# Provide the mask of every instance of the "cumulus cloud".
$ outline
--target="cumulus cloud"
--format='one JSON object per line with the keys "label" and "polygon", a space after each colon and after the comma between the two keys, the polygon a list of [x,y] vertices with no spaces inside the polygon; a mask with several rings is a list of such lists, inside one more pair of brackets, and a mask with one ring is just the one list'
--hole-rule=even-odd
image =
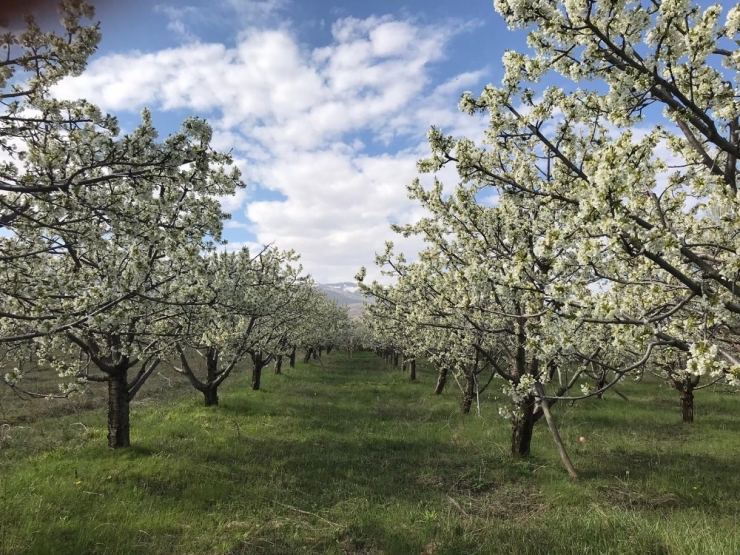
{"label": "cumulus cloud", "polygon": [[[249,229],[253,235],[233,244],[274,244],[301,252],[305,267],[321,281],[350,280],[361,265],[372,266],[374,251],[383,249],[385,240],[395,239],[388,222],[405,222],[420,218],[418,206],[407,199],[405,186],[416,176],[415,162],[427,153],[424,136],[430,125],[442,126],[446,132],[480,138],[484,120],[459,114],[455,108],[461,91],[476,86],[484,76],[483,71],[463,72],[441,83],[432,77],[455,35],[465,30],[465,25],[427,25],[387,17],[345,18],[333,22],[331,43],[308,49],[287,27],[246,30],[233,47],[215,43],[192,42],[157,52],[132,52],[99,57],[82,76],[62,82],[55,91],[63,97],[85,97],[111,112],[138,110],[146,105],[154,110],[188,110],[208,117],[215,127],[214,146],[232,152],[249,189],[221,202],[234,216],[226,225],[230,237]],[[254,9],[272,11],[285,7],[282,0],[247,3]],[[414,252],[422,245],[413,239],[403,249]],[[454,186],[454,171],[444,176]]]}
{"label": "cumulus cloud", "polygon": [[174,6],[163,4],[154,5],[154,11],[163,14],[168,20],[167,28],[184,41],[189,42],[197,41],[197,36],[188,26],[187,21],[190,16],[197,14],[199,10],[192,6]]}

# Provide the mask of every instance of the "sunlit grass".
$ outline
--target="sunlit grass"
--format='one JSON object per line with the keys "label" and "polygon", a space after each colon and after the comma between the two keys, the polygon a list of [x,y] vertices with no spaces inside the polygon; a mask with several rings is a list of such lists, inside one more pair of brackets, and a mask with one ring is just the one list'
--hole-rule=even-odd
{"label": "sunlit grass", "polygon": [[569,482],[543,425],[537,428],[530,461],[512,461],[508,455],[509,427],[497,417],[497,399],[483,399],[481,417],[459,415],[459,397],[453,381],[442,396],[431,395],[436,375],[422,367],[416,384],[368,353],[349,358],[334,352],[320,365],[314,362],[264,376],[263,391],[251,392],[245,371],[220,393],[221,407],[203,408],[201,395],[188,389],[166,390],[132,407],[132,449],[112,452],[105,445],[105,415],[98,409],[12,420],[0,457],[0,554],[280,554],[308,553],[359,554],[588,554],[740,554],[740,535],[735,525],[740,507],[740,481],[735,470],[740,444],[740,401],[735,394],[705,391],[697,396],[696,423],[683,426],[674,393],[656,383],[626,384],[621,389],[631,401],[614,396],[574,406],[556,405],[555,414],[582,481]]}

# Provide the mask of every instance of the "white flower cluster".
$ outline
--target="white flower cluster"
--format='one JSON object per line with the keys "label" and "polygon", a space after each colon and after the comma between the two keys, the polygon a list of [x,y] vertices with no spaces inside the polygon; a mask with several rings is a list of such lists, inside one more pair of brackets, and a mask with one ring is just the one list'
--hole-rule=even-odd
{"label": "white flower cluster", "polygon": [[7,384],[12,386],[18,384],[21,380],[23,376],[22,372],[20,371],[18,367],[14,367],[11,372],[4,374],[4,380]]}
{"label": "white flower cluster", "polygon": [[502,387],[502,392],[510,398],[513,404],[519,404],[522,402],[528,397],[532,395],[534,391],[534,386],[537,381],[532,375],[525,375],[520,378],[519,383],[508,383]]}
{"label": "white flower cluster", "polygon": [[706,341],[701,341],[690,345],[690,356],[687,361],[686,366],[686,370],[691,374],[701,376],[705,375],[714,376],[727,370],[727,364],[719,358],[717,346]]}

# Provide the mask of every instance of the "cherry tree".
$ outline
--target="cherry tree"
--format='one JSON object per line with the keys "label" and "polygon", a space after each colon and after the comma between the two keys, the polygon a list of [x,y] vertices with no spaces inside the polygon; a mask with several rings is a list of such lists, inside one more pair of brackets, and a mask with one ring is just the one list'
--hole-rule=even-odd
{"label": "cherry tree", "polygon": [[[402,359],[404,372],[409,365],[409,377],[412,382],[416,379],[416,360],[421,347],[415,344],[414,340],[417,336],[412,324],[408,318],[408,311],[413,301],[413,289],[405,288],[399,280],[394,287],[381,286],[376,283],[372,288],[363,283],[364,276],[357,276],[363,278],[358,282],[360,289],[372,298],[374,302],[365,304],[365,323],[371,336],[377,354],[397,366],[399,355]],[[404,264],[405,260],[401,258],[399,265]],[[387,244],[388,249],[392,248],[392,244]]]}
{"label": "cherry tree", "polygon": [[[738,115],[738,47],[735,41],[740,27],[740,10],[736,5],[723,16],[719,4],[704,9],[681,0],[654,2],[598,2],[591,0],[539,3],[499,0],[494,4],[512,28],[530,28],[531,55],[509,51],[504,58],[506,71],[502,86],[488,86],[478,98],[467,92],[460,107],[467,112],[485,111],[490,117],[484,145],[450,137],[435,128],[429,133],[433,156],[421,165],[429,171],[453,163],[462,178],[536,200],[546,230],[534,244],[545,256],[560,253],[554,260],[553,271],[580,264],[583,274],[552,285],[548,293],[576,317],[613,326],[623,335],[648,335],[647,349],[664,344],[688,353],[688,365],[695,375],[728,373],[731,381],[740,370],[737,357],[738,295],[737,201]],[[702,313],[724,334],[704,339],[681,313]],[[586,284],[594,275],[607,284],[591,303],[582,303],[575,283]],[[537,85],[552,72],[575,82],[572,88]],[[635,294],[617,296],[627,290]]]}
{"label": "cherry tree", "polygon": [[[218,405],[218,387],[229,377],[236,366],[248,357],[258,340],[254,331],[260,320],[283,308],[275,303],[275,293],[290,279],[295,279],[295,273],[286,269],[284,264],[294,259],[292,253],[283,253],[274,248],[264,248],[254,256],[246,248],[236,252],[210,253],[200,257],[197,267],[198,283],[201,290],[197,297],[199,301],[182,307],[178,314],[179,337],[173,344],[172,357],[164,360],[176,371],[186,376],[194,387],[203,394],[206,406]],[[199,366],[205,366],[204,371],[200,371]]]}
{"label": "cherry tree", "polygon": [[[209,149],[210,127],[202,120],[186,120],[181,132],[159,143],[145,113],[145,123],[128,139],[136,142],[146,158],[149,150],[166,150],[172,165],[162,167],[155,178],[111,181],[97,195],[106,197],[107,211],[94,221],[83,221],[70,241],[67,231],[48,233],[48,240],[64,248],[47,256],[43,283],[47,294],[45,310],[61,315],[79,314],[60,330],[51,330],[33,341],[43,360],[55,360],[58,368],[64,368],[64,360],[70,360],[73,353],[62,345],[66,340],[72,349],[80,349],[101,374],[85,373],[84,378],[107,382],[109,399],[109,443],[111,447],[124,447],[129,445],[129,403],[159,362],[162,352],[178,337],[179,325],[176,316],[181,307],[202,302],[200,277],[194,270],[201,252],[213,247],[211,240],[218,240],[224,215],[216,197],[232,193],[240,184],[238,172],[227,172],[230,159]],[[138,367],[134,380],[129,380],[128,372]]]}
{"label": "cherry tree", "polygon": [[[147,110],[142,113],[142,123],[130,134],[120,138],[115,119],[86,102],[62,102],[51,98],[50,87],[60,78],[80,72],[99,38],[96,26],[81,27],[79,21],[94,14],[86,2],[70,1],[61,4],[67,37],[41,32],[31,19],[21,36],[6,35],[8,59],[3,67],[5,114],[0,124],[7,126],[0,141],[6,159],[0,168],[2,217],[7,233],[1,239],[4,311],[0,315],[0,339],[34,352],[40,365],[51,363],[63,376],[107,382],[109,395],[109,446],[124,447],[129,445],[129,403],[156,366],[165,347],[177,333],[172,316],[177,307],[197,301],[197,278],[191,270],[200,254],[219,241],[224,214],[217,199],[244,185],[230,158],[210,148],[211,128],[205,121],[189,117],[180,131],[160,141]],[[84,383],[63,384],[63,394],[84,387]],[[5,375],[6,382],[16,385],[20,376],[14,371]],[[26,71],[26,79],[13,73],[14,68]]]}
{"label": "cherry tree", "polygon": [[262,371],[271,362],[276,362],[276,373],[281,373],[282,359],[286,356],[294,356],[296,339],[310,314],[306,309],[317,292],[310,276],[302,275],[302,267],[291,265],[297,258],[291,251],[276,268],[277,272],[273,286],[261,296],[265,307],[256,322],[251,334],[250,346],[247,351],[252,361],[252,379],[251,386],[253,390],[260,390]]}
{"label": "cherry tree", "polygon": [[[406,234],[421,234],[430,245],[406,276],[427,299],[416,318],[422,328],[444,327],[485,357],[505,380],[515,406],[513,451],[526,455],[532,420],[560,398],[576,383],[567,380],[549,395],[544,386],[568,364],[586,363],[600,367],[596,392],[585,386],[582,397],[597,394],[630,371],[637,371],[667,348],[684,352],[686,373],[736,382],[738,374],[738,331],[737,162],[739,145],[737,74],[739,60],[736,39],[740,25],[740,7],[730,8],[722,25],[719,5],[704,9],[679,0],[655,2],[597,2],[593,0],[531,2],[497,0],[494,5],[512,27],[532,28],[528,39],[534,55],[507,52],[502,86],[489,85],[478,98],[467,92],[459,105],[464,112],[487,112],[490,124],[482,144],[449,136],[434,127],[428,135],[433,156],[419,163],[420,170],[429,173],[454,164],[462,183],[451,195],[443,195],[440,183],[428,192],[415,183],[409,190],[433,216],[397,229]],[[538,86],[551,72],[574,82],[573,87]],[[478,199],[495,193],[497,207],[483,207]],[[505,354],[515,365],[503,368],[496,357]],[[614,373],[612,381],[605,384],[606,371]]]}
{"label": "cherry tree", "polygon": [[306,351],[304,362],[308,362],[312,356],[319,361],[323,351],[329,352],[335,347],[342,347],[349,334],[350,324],[347,307],[341,307],[333,300],[329,298],[314,287],[311,293],[301,308],[305,316],[291,334],[290,344],[302,346]]}
{"label": "cherry tree", "polygon": [[[502,407],[501,413],[512,422],[512,455],[528,456],[535,422],[548,413],[549,407],[576,385],[585,367],[564,378],[561,370],[581,361],[581,352],[588,349],[590,327],[575,319],[562,317],[548,293],[551,283],[559,279],[568,280],[573,271],[567,268],[553,271],[553,256],[542,256],[534,247],[534,239],[544,232],[536,204],[519,195],[502,194],[495,206],[484,206],[475,201],[480,186],[475,182],[461,183],[451,195],[445,195],[441,183],[426,191],[417,181],[409,187],[411,197],[420,201],[429,214],[416,223],[396,228],[405,235],[420,234],[429,246],[420,253],[418,262],[407,265],[402,257],[394,257],[390,248],[377,260],[398,274],[397,284],[391,289],[374,284],[370,289],[377,298],[404,308],[406,330],[413,330],[422,349],[430,359],[464,378],[463,410],[468,411],[473,400],[488,384],[479,385],[478,376],[488,368],[504,381],[504,391],[511,400],[511,407]],[[546,396],[545,387],[550,382],[556,383],[555,391]],[[590,289],[581,287],[581,298],[590,297]]]}

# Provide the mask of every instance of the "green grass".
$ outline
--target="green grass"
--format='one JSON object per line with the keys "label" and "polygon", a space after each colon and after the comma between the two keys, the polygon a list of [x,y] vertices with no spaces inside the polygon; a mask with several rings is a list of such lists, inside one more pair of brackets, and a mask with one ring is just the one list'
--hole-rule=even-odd
{"label": "green grass", "polygon": [[[435,373],[422,367],[416,384],[371,355],[331,354],[320,367],[314,363],[263,376],[263,392],[248,390],[248,376],[243,371],[220,393],[221,407],[206,409],[196,391],[168,386],[133,405],[131,449],[113,452],[105,447],[105,414],[85,406],[23,405],[28,413],[23,419],[17,406],[10,410],[0,456],[0,555],[21,554],[414,554],[740,554],[740,478],[736,471],[740,440],[740,399],[731,393],[703,391],[697,395],[695,424],[681,425],[676,393],[656,383],[626,384],[621,388],[631,402],[613,396],[572,406],[556,406],[554,412],[582,480],[570,483],[543,424],[537,426],[531,460],[513,462],[508,455],[509,425],[497,417],[497,399],[483,399],[481,417],[459,415],[459,396],[453,381],[442,396],[432,396]],[[490,386],[492,397],[501,388]]]}

